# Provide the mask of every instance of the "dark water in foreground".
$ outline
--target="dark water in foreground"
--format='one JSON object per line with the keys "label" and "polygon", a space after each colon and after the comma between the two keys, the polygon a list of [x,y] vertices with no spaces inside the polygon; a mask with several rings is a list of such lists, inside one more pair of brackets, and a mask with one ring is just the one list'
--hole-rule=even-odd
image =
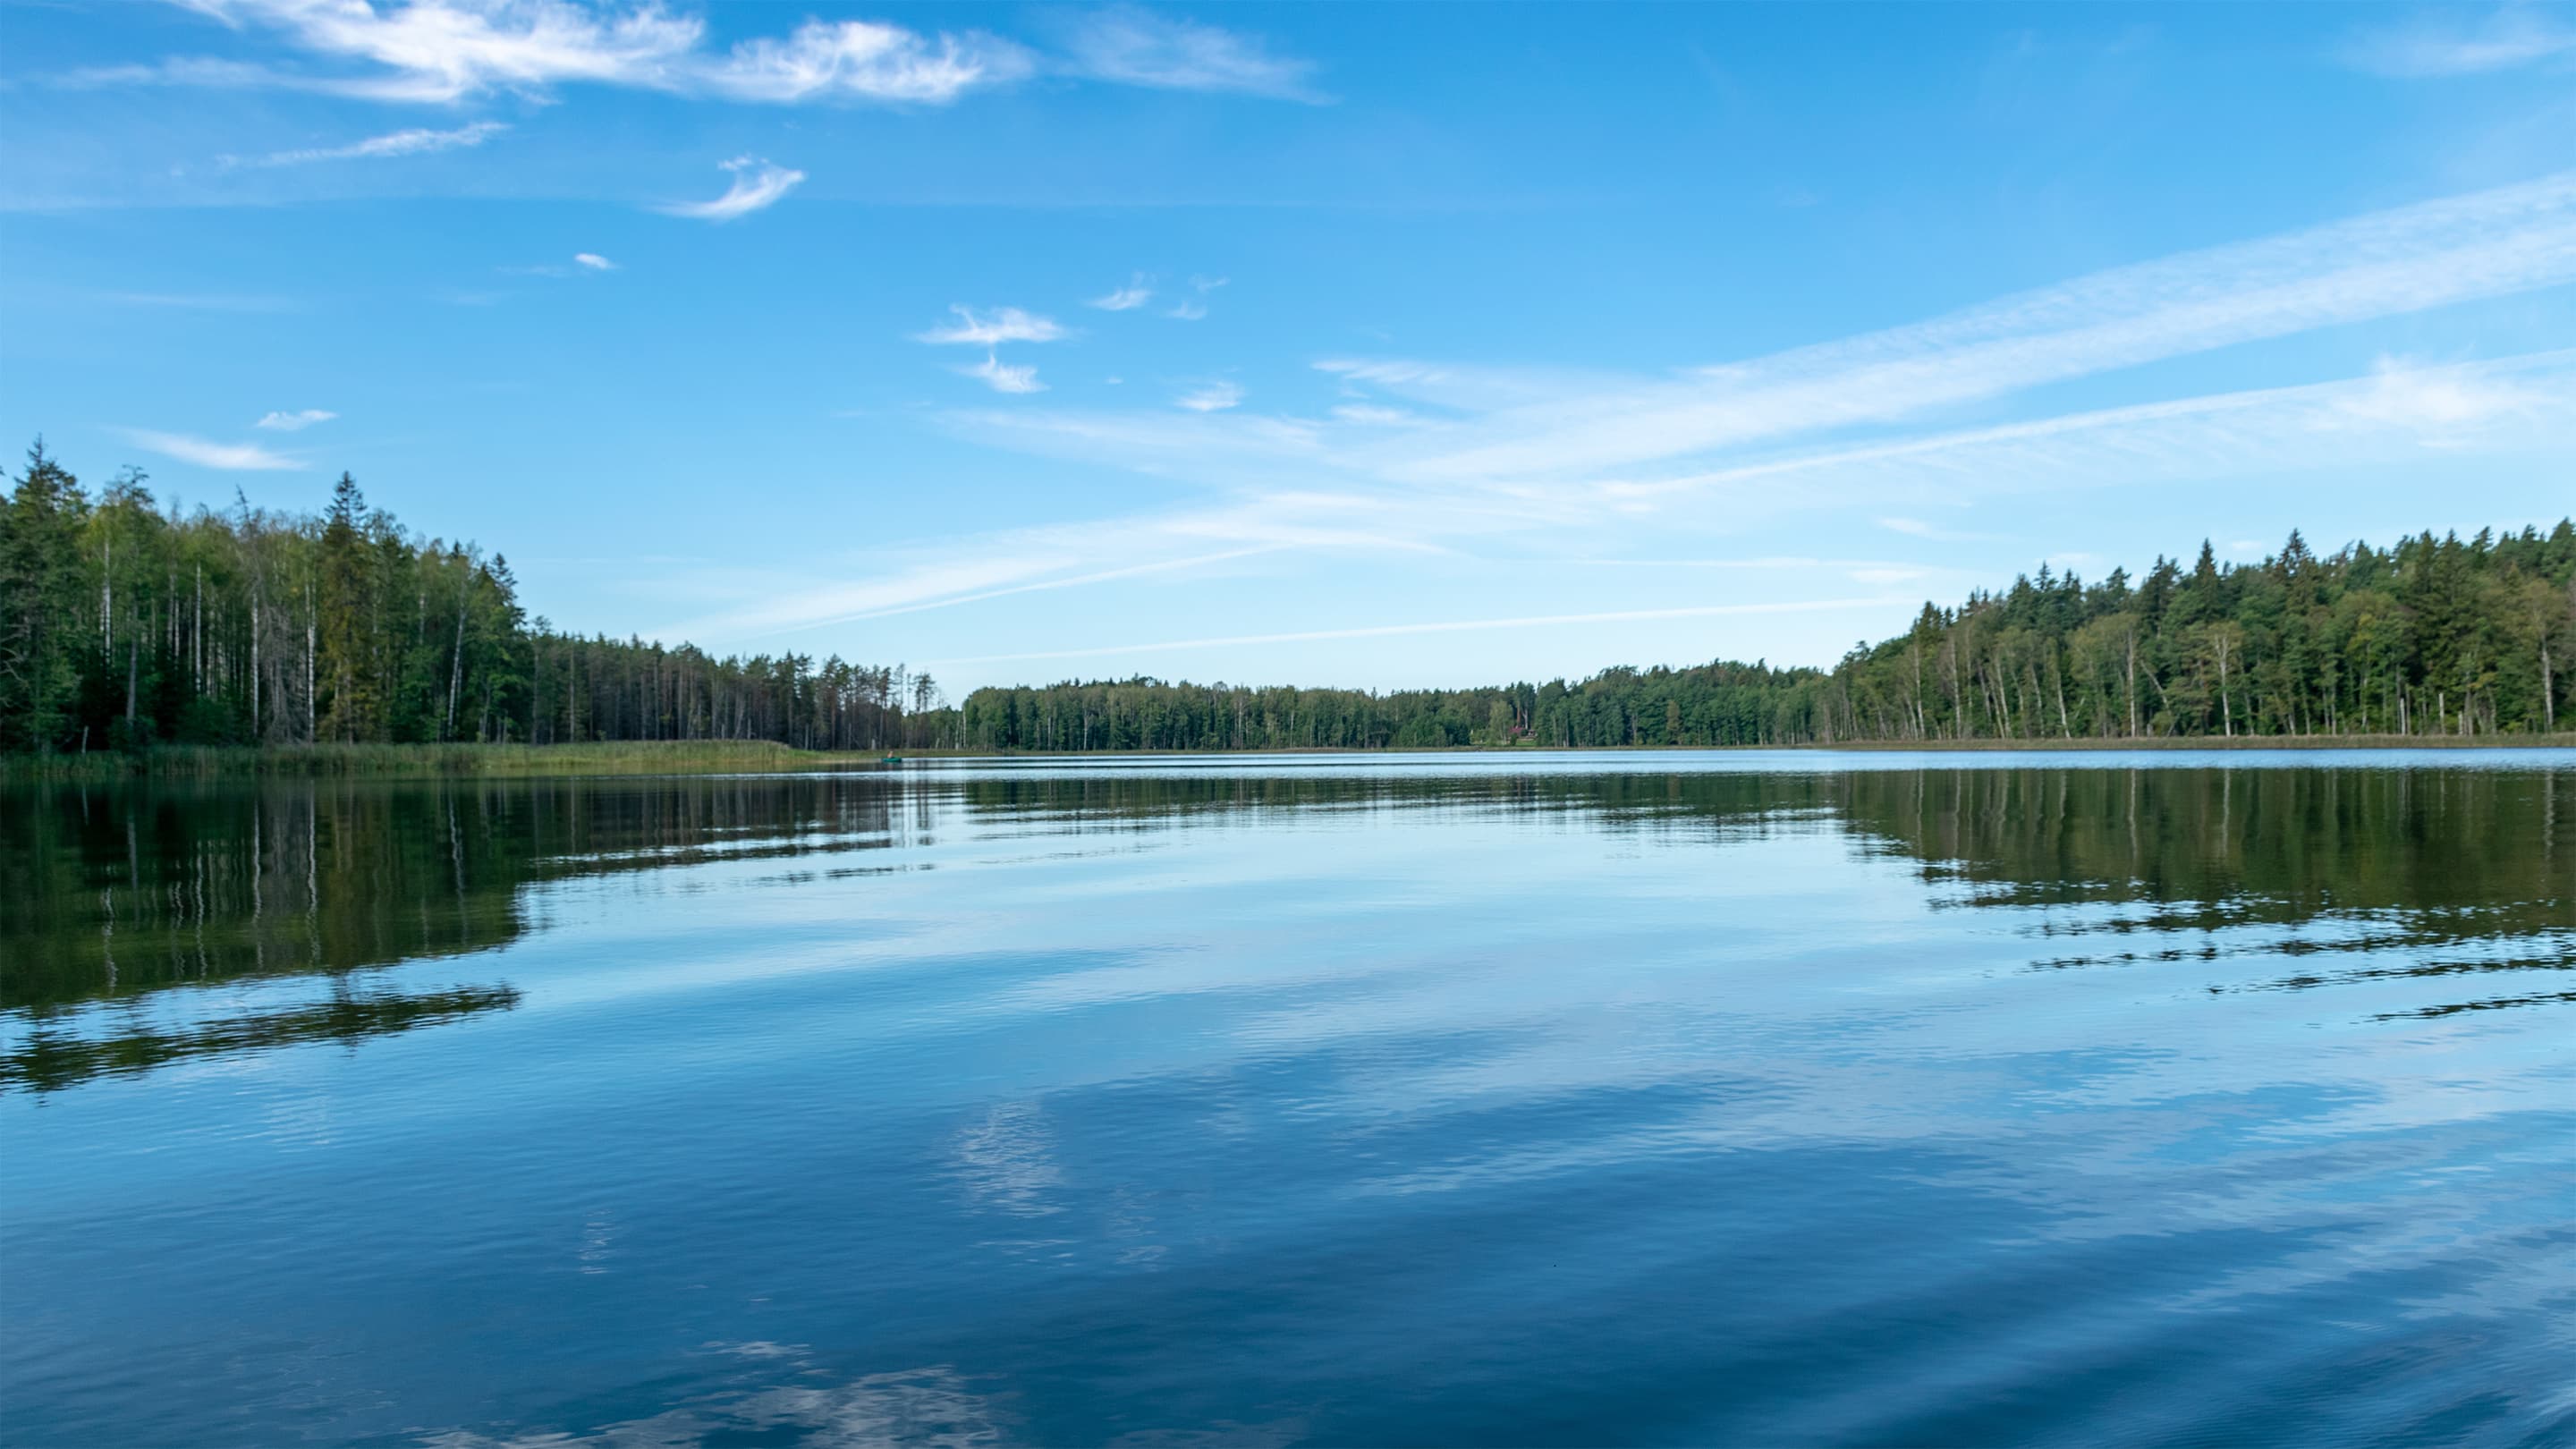
{"label": "dark water in foreground", "polygon": [[2576,754],[2440,756],[1690,756],[953,766],[858,776],[251,786],[0,794],[0,1437],[13,1445],[1301,1444],[2571,1444],[2576,1418]]}

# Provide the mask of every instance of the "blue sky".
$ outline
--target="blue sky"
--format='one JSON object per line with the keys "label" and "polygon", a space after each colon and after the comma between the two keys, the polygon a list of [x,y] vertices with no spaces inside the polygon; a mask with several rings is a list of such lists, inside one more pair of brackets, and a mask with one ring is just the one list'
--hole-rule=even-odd
{"label": "blue sky", "polygon": [[2045,560],[2092,575],[2198,545],[2253,558],[2301,526],[2314,543],[2553,520],[2576,501],[2576,10],[2565,6],[1227,7],[584,6],[557,0],[194,0],[194,4],[0,5],[0,432],[46,442],[89,481],[139,463],[164,499],[313,509],[343,468],[410,527],[507,553],[532,608],[565,627],[926,666],[950,687],[1129,674],[1353,685],[1462,684],[1724,656],[1812,663]]}

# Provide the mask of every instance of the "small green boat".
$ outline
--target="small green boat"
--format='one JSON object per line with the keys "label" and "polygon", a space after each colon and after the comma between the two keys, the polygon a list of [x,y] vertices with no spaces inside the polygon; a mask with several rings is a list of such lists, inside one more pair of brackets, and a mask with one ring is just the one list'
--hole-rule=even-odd
{"label": "small green boat", "polygon": [[884,757],[881,763],[887,765],[899,765],[904,763],[902,757],[895,755],[889,755]]}

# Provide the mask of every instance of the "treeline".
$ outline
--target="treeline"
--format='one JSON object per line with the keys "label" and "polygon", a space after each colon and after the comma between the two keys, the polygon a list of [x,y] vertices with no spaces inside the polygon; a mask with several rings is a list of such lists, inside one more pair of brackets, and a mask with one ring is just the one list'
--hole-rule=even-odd
{"label": "treeline", "polygon": [[419,538],[366,500],[344,474],[320,516],[159,507],[141,471],[128,469],[93,496],[38,443],[0,510],[0,751],[49,752],[197,745],[685,740],[763,740],[816,749],[868,749],[932,743],[945,712],[930,676],[795,654],[715,658],[691,646],[569,636],[525,615],[507,559],[461,542]]}
{"label": "treeline", "polygon": [[2279,553],[2251,566],[2221,565],[2206,542],[2192,567],[2161,557],[2139,578],[2117,568],[2097,583],[2046,568],[1948,609],[1927,603],[1907,633],[1855,649],[1831,670],[1722,662],[1680,669],[1614,668],[1573,683],[1391,692],[1172,684],[1148,679],[974,691],[961,707],[956,734],[967,749],[1055,751],[1441,747],[1529,742],[1550,746],[1831,744],[1836,742],[2347,735],[2492,735],[2557,731],[2571,700],[2567,663],[2576,650],[2576,524],[2563,519],[2553,530],[2408,538],[2385,550],[2359,543],[2319,556],[2295,531]]}
{"label": "treeline", "polygon": [[716,658],[690,645],[567,635],[524,613],[505,558],[407,531],[344,475],[320,516],[160,507],[135,469],[91,496],[39,443],[0,509],[0,751],[37,752],[203,745],[759,740],[818,750],[917,747],[1044,751],[1418,748],[1529,743],[1556,747],[2304,735],[2490,735],[2556,732],[2572,699],[2566,662],[2576,651],[2576,523],[2313,552],[2299,534],[2260,564],[2222,565],[2205,542],[2192,566],[2161,557],[2140,577],[2116,569],[2097,583],[2046,568],[1950,609],[1927,603],[1905,634],[1856,648],[1830,669],[1719,662],[1689,668],[1613,668],[1576,682],[1394,692],[1103,681],[978,691],[950,710],[929,675],[795,654]]}

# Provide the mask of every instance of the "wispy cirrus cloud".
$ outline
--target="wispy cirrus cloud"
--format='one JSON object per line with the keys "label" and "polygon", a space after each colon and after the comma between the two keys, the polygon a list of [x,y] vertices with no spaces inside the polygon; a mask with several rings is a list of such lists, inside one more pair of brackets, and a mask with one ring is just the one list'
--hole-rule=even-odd
{"label": "wispy cirrus cloud", "polygon": [[1091,586],[1117,580],[1178,573],[1296,549],[1329,549],[1416,554],[1437,551],[1416,540],[1376,528],[1378,508],[1368,500],[1314,495],[1283,495],[1215,507],[995,532],[878,557],[874,567],[843,568],[821,577],[746,592],[739,607],[672,623],[664,633],[700,639],[753,639],[781,632],[970,605],[1004,597]]}
{"label": "wispy cirrus cloud", "polygon": [[886,22],[809,20],[784,40],[761,38],[738,44],[722,61],[700,67],[697,78],[705,88],[737,100],[784,103],[831,98],[942,105],[973,89],[1018,80],[1034,70],[1034,60],[1022,46],[979,33],[927,37]]}
{"label": "wispy cirrus cloud", "polygon": [[1137,274],[1127,286],[1116,288],[1102,296],[1089,301],[1086,305],[1105,311],[1126,311],[1141,307],[1151,301],[1154,293],[1143,274]]}
{"label": "wispy cirrus cloud", "polygon": [[306,463],[251,443],[225,443],[182,434],[140,429],[125,429],[124,436],[137,447],[198,466],[225,471],[292,471],[305,469]]}
{"label": "wispy cirrus cloud", "polygon": [[2366,29],[2346,43],[2345,58],[2358,69],[2400,78],[2444,78],[2488,73],[2547,62],[2576,60],[2576,24],[2569,23],[2565,9],[2525,4],[2509,4],[2480,13],[2461,5],[2427,12],[2402,25]]}
{"label": "wispy cirrus cloud", "polygon": [[276,152],[258,158],[220,157],[219,163],[227,167],[240,166],[270,168],[349,160],[394,158],[476,147],[511,129],[506,123],[486,121],[448,130],[410,128],[335,147],[299,149]]}
{"label": "wispy cirrus cloud", "polygon": [[295,412],[271,411],[256,421],[254,426],[264,430],[291,432],[300,431],[311,426],[336,419],[338,414],[324,409],[304,409]]}
{"label": "wispy cirrus cloud", "polygon": [[1203,320],[1210,312],[1203,298],[1228,284],[1228,278],[1196,276],[1191,278],[1191,288],[1199,295],[1195,298],[1183,298],[1165,312],[1165,316],[1178,320],[1191,321]]}
{"label": "wispy cirrus cloud", "polygon": [[719,164],[722,169],[732,173],[732,181],[725,195],[705,202],[663,204],[656,209],[668,215],[723,223],[774,204],[807,179],[804,172],[781,167],[765,159],[744,155]]}
{"label": "wispy cirrus cloud", "polygon": [[1068,38],[1067,51],[1072,69],[1078,74],[1123,84],[1174,90],[1246,93],[1315,104],[1329,103],[1332,98],[1312,88],[1313,63],[1273,54],[1260,39],[1188,20],[1169,19],[1133,6],[1119,5],[1095,13],[1079,21]]}
{"label": "wispy cirrus cloud", "polygon": [[399,103],[449,103],[501,91],[542,94],[563,85],[599,85],[711,96],[752,104],[861,103],[936,106],[1045,72],[1155,88],[1226,91],[1302,100],[1320,100],[1304,84],[1312,65],[1273,54],[1257,40],[1197,22],[1169,21],[1135,9],[1104,12],[1075,25],[1066,56],[1045,56],[1021,43],[977,31],[923,33],[888,21],[807,19],[785,35],[756,37],[715,52],[704,17],[647,0],[581,4],[568,0],[417,0],[380,6],[364,0],[173,0],[238,30],[263,29],[337,69],[311,72],[200,57],[82,70],[67,79],[77,85],[154,84],[292,88]]}
{"label": "wispy cirrus cloud", "polygon": [[[2072,279],[1930,320],[1681,374],[1630,374],[1386,358],[1329,358],[1318,364],[1345,397],[1317,415],[1257,413],[1229,383],[1184,391],[1206,407],[952,409],[932,415],[957,436],[994,446],[1148,474],[1218,494],[1220,506],[1168,515],[1127,515],[1050,533],[1043,549],[1021,536],[958,540],[939,556],[941,577],[976,575],[978,587],[941,590],[885,575],[776,604],[766,620],[822,619],[865,589],[872,608],[932,609],[1032,588],[1071,588],[1144,570],[1201,567],[1233,550],[1336,552],[1415,548],[1459,556],[1508,541],[1511,551],[1589,557],[1640,537],[1721,539],[1815,509],[1899,521],[1895,535],[1932,553],[1991,518],[1975,505],[2011,495],[2383,467],[2411,449],[2489,450],[2499,456],[2547,456],[2576,446],[2576,351],[2436,366],[2391,359],[2361,376],[2051,414],[1970,428],[1925,426],[1948,409],[2191,352],[2576,281],[2576,172]],[[1928,564],[1897,559],[1835,570],[1871,589],[1923,578]],[[1103,651],[1191,647],[1189,640]]]}
{"label": "wispy cirrus cloud", "polygon": [[1008,342],[1047,342],[1063,339],[1071,334],[1053,319],[1005,305],[987,312],[957,304],[950,309],[959,320],[915,334],[915,340],[936,345],[973,345],[989,347]]}
{"label": "wispy cirrus cloud", "polygon": [[[2576,349],[2431,368],[2385,359],[2366,376],[2283,387],[2203,395],[1803,451],[1648,481],[1606,480],[1592,485],[1605,499],[1673,499],[1707,494],[1736,509],[1811,496],[1856,499],[1905,495],[1928,485],[1944,498],[2064,486],[2068,478],[2092,479],[2105,486],[2207,478],[2265,468],[2333,468],[2382,461],[2404,448],[2454,450],[2476,443],[2525,448],[2576,439]],[[1981,538],[1900,516],[1886,516],[1880,525],[1938,542]]]}
{"label": "wispy cirrus cloud", "polygon": [[929,662],[940,665],[1059,660],[1132,654],[1400,636],[1699,618],[1884,608],[1904,601],[1882,597],[1726,604],[1389,624],[1317,630],[1195,638],[1067,649],[973,656]]}
{"label": "wispy cirrus cloud", "polygon": [[574,254],[569,265],[557,264],[507,265],[495,268],[503,274],[561,279],[580,271],[607,272],[620,269],[615,262],[599,254],[583,252]]}
{"label": "wispy cirrus cloud", "polygon": [[1404,409],[1363,403],[1337,405],[1331,409],[1331,416],[1341,421],[1364,427],[1406,427],[1421,425],[1424,420],[1417,415]]}
{"label": "wispy cirrus cloud", "polygon": [[410,102],[449,102],[499,89],[536,90],[565,81],[674,87],[684,84],[689,61],[704,35],[704,20],[649,6],[595,9],[558,0],[506,0],[488,5],[467,0],[422,0],[380,9],[364,0],[183,0],[185,4],[238,30],[255,27],[278,31],[292,44],[311,54],[373,66],[361,74],[295,78],[299,84],[364,98]]}
{"label": "wispy cirrus cloud", "polygon": [[994,391],[1009,394],[1028,394],[1046,391],[1046,386],[1037,379],[1035,365],[1014,365],[1001,363],[996,355],[989,354],[982,363],[956,369],[960,374],[984,380]]}
{"label": "wispy cirrus cloud", "polygon": [[[1379,461],[1389,474],[1417,481],[1540,480],[1779,441],[1832,428],[1896,422],[1933,410],[2190,353],[2576,280],[2576,171],[2531,182],[2375,213],[2322,227],[2097,273],[1917,324],[1656,380],[1637,380],[1491,412],[1436,439],[1390,445]],[[1439,378],[1442,368],[1382,363],[1367,375],[1392,392],[1408,392],[1407,374]]]}
{"label": "wispy cirrus cloud", "polygon": [[1228,380],[1216,380],[1195,387],[1173,399],[1177,406],[1197,413],[1213,413],[1235,408],[1243,401],[1245,393],[1240,385]]}

